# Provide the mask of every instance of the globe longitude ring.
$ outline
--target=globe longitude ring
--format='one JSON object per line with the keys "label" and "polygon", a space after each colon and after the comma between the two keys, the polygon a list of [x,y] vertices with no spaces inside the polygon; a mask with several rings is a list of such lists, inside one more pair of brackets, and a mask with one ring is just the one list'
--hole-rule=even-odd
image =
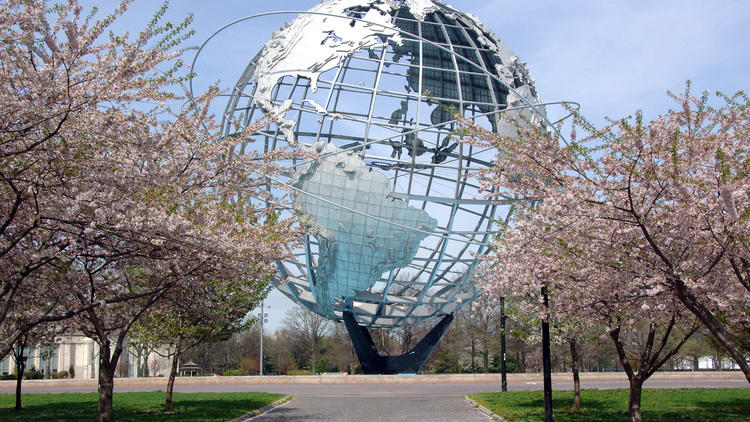
{"label": "globe longitude ring", "polygon": [[552,127],[526,67],[497,36],[474,17],[434,0],[328,0],[299,15],[276,33],[249,64],[232,91],[224,116],[222,136],[230,136],[268,114],[277,116],[275,123],[255,135],[255,143],[238,145],[238,154],[258,146],[265,152],[284,146],[318,149],[321,160],[288,162],[294,174],[288,181],[294,210],[306,214],[312,231],[293,261],[279,262],[279,289],[294,301],[330,319],[343,320],[348,313],[359,326],[382,328],[400,327],[450,315],[479,295],[472,278],[490,239],[500,229],[496,222],[511,217],[514,199],[509,196],[488,202],[479,191],[477,172],[492,165],[497,151],[458,142],[455,112],[498,134],[515,134],[514,121],[521,117],[530,122]]}

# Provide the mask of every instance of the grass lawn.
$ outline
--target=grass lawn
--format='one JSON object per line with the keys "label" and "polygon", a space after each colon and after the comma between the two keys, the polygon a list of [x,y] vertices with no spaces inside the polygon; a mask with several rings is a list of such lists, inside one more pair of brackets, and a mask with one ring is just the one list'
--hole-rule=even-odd
{"label": "grass lawn", "polygon": [[[161,412],[166,394],[160,391],[150,392],[114,393],[114,415],[116,421],[227,421],[283,398],[284,394],[256,393],[174,393],[175,412],[168,414]],[[15,394],[0,394],[0,421],[90,421],[96,419],[98,398],[97,393],[63,393],[59,394],[23,394],[23,411],[15,412]]]}
{"label": "grass lawn", "polygon": [[[693,421],[697,422],[712,421],[750,421],[750,388],[735,388],[731,389],[644,389],[642,395],[642,415],[644,421]],[[572,391],[552,391],[554,415],[557,422],[572,421],[627,421],[628,417],[627,405],[629,394],[627,388],[617,390],[581,390],[582,410],[574,413],[570,411],[572,404]],[[504,393],[483,393],[469,395],[472,399],[509,422],[518,421],[537,421],[544,420],[543,391],[517,391]]]}

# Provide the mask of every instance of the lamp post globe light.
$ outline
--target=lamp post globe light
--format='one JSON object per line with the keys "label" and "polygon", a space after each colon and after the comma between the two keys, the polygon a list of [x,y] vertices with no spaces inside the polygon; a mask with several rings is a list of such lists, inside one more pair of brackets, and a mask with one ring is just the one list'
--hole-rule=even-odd
{"label": "lamp post globe light", "polygon": [[[458,142],[455,112],[496,133],[515,134],[513,120],[521,116],[532,123],[545,124],[547,118],[527,69],[503,42],[475,17],[459,11],[437,0],[325,0],[275,32],[263,49],[252,59],[234,87],[224,115],[223,136],[230,136],[267,115],[276,116],[275,123],[255,135],[255,142],[238,145],[237,154],[287,147],[318,151],[319,161],[294,160],[288,163],[291,176],[286,180],[293,209],[306,215],[312,231],[293,260],[279,263],[278,289],[304,307],[333,320],[345,321],[365,373],[415,373],[421,368],[457,311],[479,294],[472,277],[492,235],[498,231],[496,222],[509,219],[515,199],[501,195],[494,201],[484,200],[477,179],[478,171],[491,167],[497,151]],[[366,328],[395,328],[432,319],[441,321],[411,352],[399,357],[379,357]]]}

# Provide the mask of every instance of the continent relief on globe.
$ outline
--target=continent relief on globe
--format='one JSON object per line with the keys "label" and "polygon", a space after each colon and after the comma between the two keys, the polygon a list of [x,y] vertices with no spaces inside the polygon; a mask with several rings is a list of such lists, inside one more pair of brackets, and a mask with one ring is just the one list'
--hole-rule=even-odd
{"label": "continent relief on globe", "polygon": [[386,176],[367,167],[365,162],[355,153],[343,151],[332,144],[315,145],[323,159],[305,165],[291,183],[296,189],[294,196],[294,207],[308,216],[318,243],[318,266],[311,266],[312,291],[317,303],[325,313],[331,313],[335,301],[355,295],[356,290],[363,291],[369,289],[379,280],[384,272],[407,266],[414,259],[420,242],[435,229],[438,222],[422,209],[411,207],[405,202],[392,196],[390,186]]}

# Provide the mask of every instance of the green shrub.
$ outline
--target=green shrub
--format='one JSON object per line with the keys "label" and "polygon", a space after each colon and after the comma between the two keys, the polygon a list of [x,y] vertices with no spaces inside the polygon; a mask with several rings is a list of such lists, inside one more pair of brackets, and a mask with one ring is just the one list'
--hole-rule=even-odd
{"label": "green shrub", "polygon": [[67,371],[54,371],[51,373],[51,377],[54,379],[65,379],[69,377],[69,375]]}
{"label": "green shrub", "polygon": [[36,369],[32,368],[31,370],[25,371],[23,375],[23,379],[29,380],[30,379],[41,379],[45,378],[43,373],[36,370]]}
{"label": "green shrub", "polygon": [[320,374],[321,373],[327,372],[328,368],[328,357],[324,356],[320,358],[318,362],[316,362],[316,373]]}
{"label": "green shrub", "polygon": [[[510,355],[506,355],[506,373],[513,373],[517,372],[520,368],[519,362],[516,360],[515,356]],[[490,372],[495,373],[501,373],[501,357],[498,355],[494,355],[490,367]]]}
{"label": "green shrub", "polygon": [[229,369],[231,370],[227,370],[224,372],[224,376],[241,376],[250,375],[243,369]]}
{"label": "green shrub", "polygon": [[434,368],[434,373],[458,373],[459,369],[458,362],[453,354],[449,352],[445,351],[437,354],[437,359]]}

